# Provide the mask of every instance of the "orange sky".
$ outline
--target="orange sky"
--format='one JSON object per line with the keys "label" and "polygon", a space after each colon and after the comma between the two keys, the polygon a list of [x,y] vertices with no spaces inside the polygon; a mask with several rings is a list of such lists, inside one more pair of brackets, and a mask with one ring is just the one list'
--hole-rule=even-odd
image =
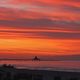
{"label": "orange sky", "polygon": [[80,1],[78,0],[5,0],[1,0],[0,3],[0,56],[3,58],[9,58],[13,56],[16,56],[13,58],[17,58],[19,55],[21,59],[22,58],[26,55],[26,59],[29,56],[34,56],[36,55],[41,56],[45,56],[65,55],[80,55],[80,14]]}

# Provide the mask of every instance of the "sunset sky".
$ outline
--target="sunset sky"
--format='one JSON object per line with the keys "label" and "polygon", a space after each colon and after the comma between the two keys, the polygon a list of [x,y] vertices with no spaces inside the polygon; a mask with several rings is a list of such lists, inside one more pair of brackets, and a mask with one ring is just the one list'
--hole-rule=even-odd
{"label": "sunset sky", "polygon": [[80,55],[80,0],[0,0],[0,58],[27,58],[30,56],[54,56],[59,55]]}

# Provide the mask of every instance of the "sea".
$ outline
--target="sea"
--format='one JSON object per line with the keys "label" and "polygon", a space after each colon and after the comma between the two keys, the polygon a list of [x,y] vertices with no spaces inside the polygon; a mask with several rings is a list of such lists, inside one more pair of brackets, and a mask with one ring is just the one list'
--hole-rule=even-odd
{"label": "sea", "polygon": [[0,65],[6,64],[9,65],[9,64],[14,66],[15,67],[21,69],[19,68],[24,69],[38,70],[49,70],[54,71],[52,70],[59,71],[69,71],[76,72],[80,72],[80,61],[35,61],[21,60],[0,60]]}

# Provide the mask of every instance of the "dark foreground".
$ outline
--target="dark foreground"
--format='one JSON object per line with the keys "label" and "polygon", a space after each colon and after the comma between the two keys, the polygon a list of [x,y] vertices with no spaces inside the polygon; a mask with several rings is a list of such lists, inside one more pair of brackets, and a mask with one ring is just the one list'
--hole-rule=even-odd
{"label": "dark foreground", "polygon": [[80,80],[80,72],[73,72],[59,71],[55,71],[41,70],[35,70],[21,69],[14,68],[13,66],[7,66],[9,67],[4,66],[2,67],[0,67],[0,80]]}

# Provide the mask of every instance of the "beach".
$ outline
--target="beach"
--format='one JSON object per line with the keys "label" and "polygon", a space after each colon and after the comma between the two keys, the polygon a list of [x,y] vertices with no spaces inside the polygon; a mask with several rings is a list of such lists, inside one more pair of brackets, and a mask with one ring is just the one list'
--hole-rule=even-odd
{"label": "beach", "polygon": [[0,68],[0,80],[80,80],[80,72],[76,72],[66,71],[68,72],[64,71],[59,71],[57,70],[58,71],[54,70],[55,71],[47,70],[38,70],[34,69],[36,70],[24,69],[18,69],[13,67],[7,66],[9,67],[3,67],[5,66],[1,67]]}

